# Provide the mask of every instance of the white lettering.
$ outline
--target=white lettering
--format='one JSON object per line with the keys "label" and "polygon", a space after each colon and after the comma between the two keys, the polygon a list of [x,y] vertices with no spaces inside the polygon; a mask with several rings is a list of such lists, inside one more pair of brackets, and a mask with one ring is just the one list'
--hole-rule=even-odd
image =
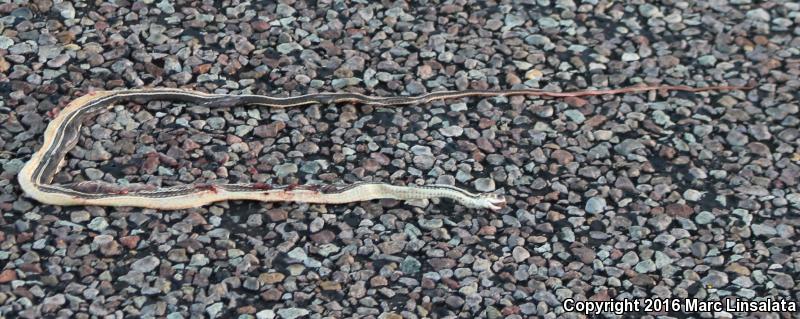
{"label": "white lettering", "polygon": [[587,315],[599,315],[605,313],[612,313],[617,315],[621,315],[627,312],[638,312],[639,310],[640,300],[628,300],[630,299],[616,300],[612,299],[607,301],[579,301],[569,298],[563,301],[562,305],[565,312],[578,312]]}

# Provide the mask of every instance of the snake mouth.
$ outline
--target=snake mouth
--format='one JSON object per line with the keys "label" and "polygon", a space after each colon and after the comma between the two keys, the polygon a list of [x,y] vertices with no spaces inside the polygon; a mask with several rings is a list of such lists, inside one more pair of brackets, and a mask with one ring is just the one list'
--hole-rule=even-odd
{"label": "snake mouth", "polygon": [[478,201],[478,206],[481,208],[486,208],[494,211],[498,211],[507,206],[507,203],[503,195],[495,194],[482,194],[480,199]]}

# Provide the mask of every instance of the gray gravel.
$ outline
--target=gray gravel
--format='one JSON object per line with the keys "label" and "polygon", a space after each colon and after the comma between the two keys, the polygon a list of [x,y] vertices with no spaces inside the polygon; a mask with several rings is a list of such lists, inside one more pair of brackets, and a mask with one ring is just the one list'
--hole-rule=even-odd
{"label": "gray gravel", "polygon": [[[333,318],[531,318],[582,317],[563,310],[563,300],[615,300],[652,297],[715,300],[726,297],[800,299],[800,186],[800,104],[800,4],[788,1],[711,1],[650,3],[546,0],[494,6],[480,1],[361,2],[216,2],[149,0],[107,3],[37,0],[0,3],[0,312],[1,317]],[[290,96],[326,91],[344,91],[383,96],[417,94],[439,90],[533,87],[557,91],[628,86],[639,82],[698,86],[757,84],[753,90],[705,93],[638,94],[557,100],[514,98],[469,99],[390,109],[350,105],[322,105],[280,110],[242,107],[227,109],[159,102],[120,105],[84,124],[81,138],[55,183],[95,180],[140,187],[216,182],[311,183],[391,182],[395,184],[442,183],[505,195],[510,205],[499,213],[466,209],[447,200],[397,202],[392,200],[326,206],[284,203],[224,202],[197,209],[174,211],[104,207],[62,207],[43,205],[23,196],[14,175],[41,144],[43,130],[55,111],[90,88],[183,87],[209,92]]]}

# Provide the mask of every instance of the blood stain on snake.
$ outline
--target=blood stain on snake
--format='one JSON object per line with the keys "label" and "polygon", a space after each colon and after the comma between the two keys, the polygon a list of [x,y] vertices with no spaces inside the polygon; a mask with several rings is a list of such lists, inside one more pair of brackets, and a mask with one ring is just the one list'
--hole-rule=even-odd
{"label": "blood stain on snake", "polygon": [[216,194],[217,192],[218,194],[218,189],[216,185],[212,184],[197,184],[193,187],[195,187],[195,189],[202,190],[210,191]]}
{"label": "blood stain on snake", "polygon": [[261,190],[271,190],[273,187],[271,185],[264,183],[255,183],[251,185],[253,188]]}

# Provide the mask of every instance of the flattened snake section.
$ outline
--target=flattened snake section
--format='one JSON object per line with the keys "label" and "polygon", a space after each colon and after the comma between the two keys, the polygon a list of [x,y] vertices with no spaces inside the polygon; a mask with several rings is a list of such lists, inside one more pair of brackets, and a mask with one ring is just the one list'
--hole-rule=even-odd
{"label": "flattened snake section", "polygon": [[400,186],[377,182],[364,182],[345,185],[303,185],[269,186],[262,184],[194,184],[157,188],[149,185],[130,187],[96,181],[62,184],[52,184],[53,177],[64,164],[66,155],[78,142],[81,125],[84,120],[109,109],[120,102],[133,101],[143,103],[156,100],[180,101],[214,107],[229,107],[249,105],[284,108],[315,104],[355,103],[386,107],[427,103],[432,101],[468,97],[486,97],[519,95],[552,97],[559,98],[616,94],[656,90],[698,92],[714,90],[735,90],[749,88],[732,86],[695,87],[662,85],[629,87],[620,89],[555,92],[534,89],[443,91],[416,96],[375,97],[352,93],[322,93],[282,98],[257,95],[237,95],[211,94],[184,89],[164,88],[152,88],[93,92],[73,100],[51,121],[45,131],[43,145],[24,166],[18,176],[18,181],[26,194],[40,202],[53,205],[131,206],[158,209],[179,209],[203,206],[213,202],[229,200],[255,200],[267,202],[287,201],[326,204],[337,204],[382,199],[410,200],[415,199],[448,198],[467,207],[500,210],[505,204],[505,197],[490,193],[476,194],[458,187],[446,185]]}

